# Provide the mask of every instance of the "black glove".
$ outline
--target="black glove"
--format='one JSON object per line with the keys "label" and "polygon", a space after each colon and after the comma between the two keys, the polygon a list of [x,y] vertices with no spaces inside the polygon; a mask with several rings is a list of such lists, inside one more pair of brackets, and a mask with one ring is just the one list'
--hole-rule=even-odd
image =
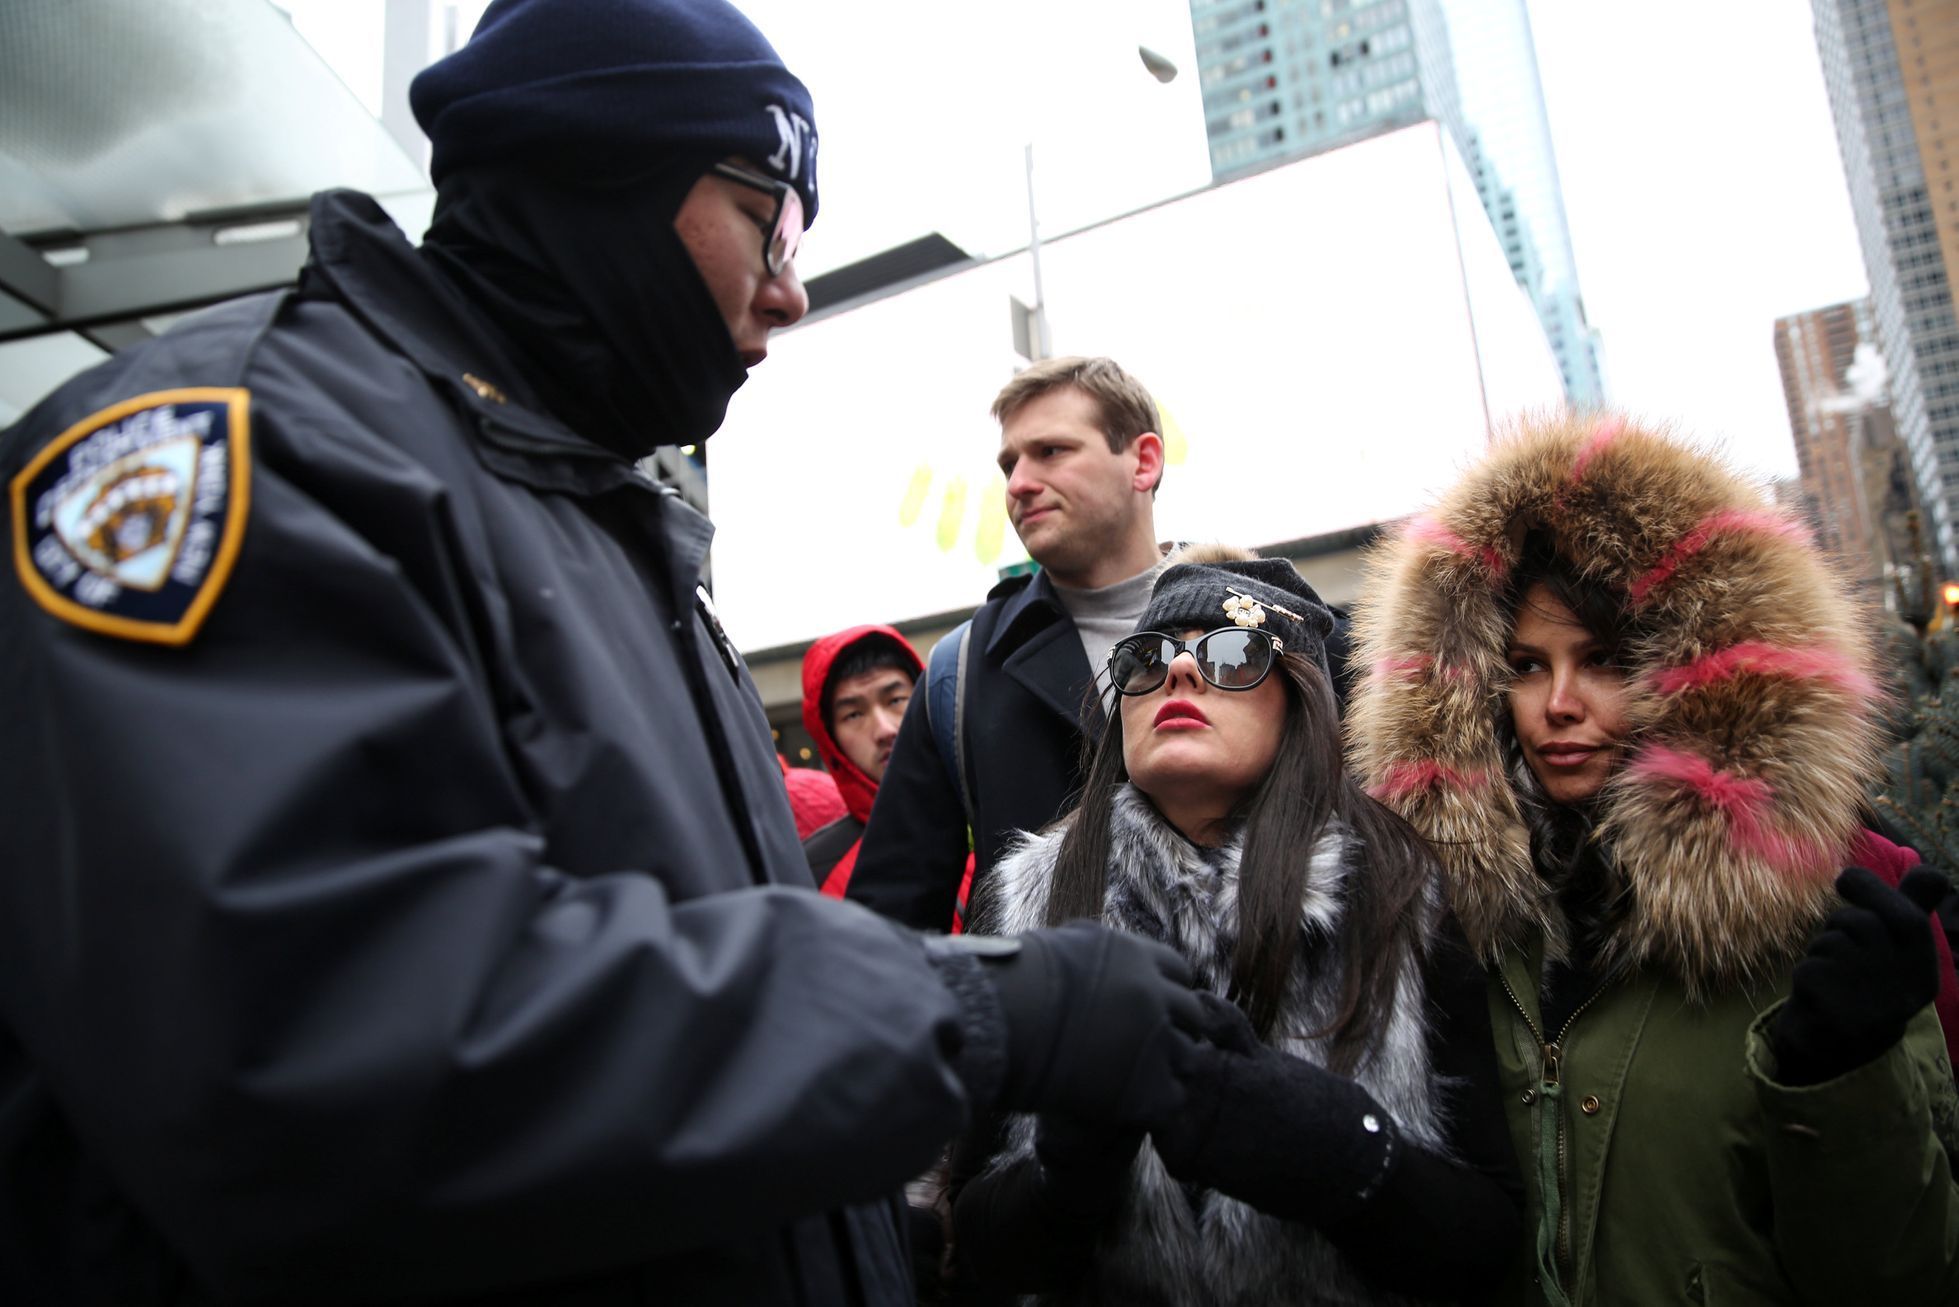
{"label": "black glove", "polygon": [[1110,1125],[1051,1113],[1040,1115],[1036,1123],[1035,1152],[1047,1182],[1049,1200],[1075,1213],[1104,1212],[1115,1206],[1127,1188],[1129,1172],[1145,1135],[1141,1127]]}
{"label": "black glove", "polygon": [[1084,921],[1007,938],[967,935],[925,938],[927,956],[959,1003],[958,1039],[950,1051],[974,1105],[1022,1112],[1053,1113],[1117,1127],[1134,1127],[1177,1110],[1184,1094],[1176,1071],[1195,1045],[1191,1032],[1203,1018],[1184,960],[1163,945]]}
{"label": "black glove", "polygon": [[1938,958],[1927,913],[1951,887],[1942,875],[1929,869],[1914,870],[1895,891],[1868,869],[1853,867],[1842,872],[1835,885],[1845,904],[1832,911],[1793,973],[1790,995],[1772,1027],[1771,1042],[1777,1058],[1777,1080],[1791,1086],[1813,1085],[1838,1077],[1879,1057],[1899,1041],[1909,1020],[1935,996],[1938,986]]}
{"label": "black glove", "polygon": [[1125,1173],[1141,1145],[1145,1132],[1140,1126],[1114,1125],[1046,1112],[1037,1118],[1035,1152],[1045,1170],[1054,1175],[1105,1175]]}
{"label": "black glove", "polygon": [[1164,945],[1085,921],[1017,936],[1019,949],[1010,955],[983,958],[983,973],[992,982],[1006,1025],[1006,1066],[996,1105],[1008,1110],[1057,1113],[1116,1126],[1139,1126],[1177,1111],[1184,1096],[1176,1068],[1195,1046],[1190,1034],[1203,1016],[1184,960]]}
{"label": "black glove", "polygon": [[[1930,867],[1920,866],[1911,871],[1899,888],[1915,900],[1922,903],[1929,896],[1932,900],[1931,912],[1943,930],[1950,950],[1959,956],[1959,888],[1942,872]],[[1922,882],[1922,889],[1918,893],[1906,888],[1916,881]]]}
{"label": "black glove", "polygon": [[1152,1143],[1170,1173],[1180,1180],[1224,1193],[1270,1215],[1317,1224],[1352,1207],[1377,1191],[1393,1167],[1397,1148],[1394,1123],[1365,1090],[1343,1076],[1261,1044],[1235,1005],[1205,994],[1205,1040],[1185,1072],[1186,1109],[1151,1123]]}
{"label": "black glove", "polygon": [[1185,1100],[1182,1110],[1150,1123],[1151,1143],[1168,1170],[1181,1181],[1209,1185],[1207,1166],[1220,1119],[1227,1111],[1226,1100],[1234,1097],[1234,1079],[1244,1066],[1265,1050],[1245,1014],[1234,1004],[1208,992],[1198,994],[1202,1019],[1195,1033],[1204,1041],[1182,1066]]}

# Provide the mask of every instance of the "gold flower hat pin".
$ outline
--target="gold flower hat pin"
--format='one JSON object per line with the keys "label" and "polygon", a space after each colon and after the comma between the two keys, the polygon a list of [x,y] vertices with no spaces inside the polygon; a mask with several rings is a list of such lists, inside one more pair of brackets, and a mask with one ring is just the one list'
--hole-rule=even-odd
{"label": "gold flower hat pin", "polygon": [[1237,625],[1248,628],[1255,628],[1263,625],[1266,620],[1265,608],[1269,606],[1275,611],[1298,622],[1305,623],[1305,618],[1276,604],[1264,603],[1231,587],[1226,587],[1229,597],[1223,603],[1223,611]]}

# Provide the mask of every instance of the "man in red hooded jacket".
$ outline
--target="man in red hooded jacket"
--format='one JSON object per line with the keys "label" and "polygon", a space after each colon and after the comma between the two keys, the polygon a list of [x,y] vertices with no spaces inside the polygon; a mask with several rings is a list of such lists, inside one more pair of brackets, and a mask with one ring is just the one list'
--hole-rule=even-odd
{"label": "man in red hooded jacket", "polygon": [[889,626],[861,624],[817,640],[803,658],[803,721],[844,801],[847,813],[805,837],[804,848],[813,875],[824,894],[841,898],[855,864],[860,842],[901,722],[923,664],[917,652],[901,634]]}

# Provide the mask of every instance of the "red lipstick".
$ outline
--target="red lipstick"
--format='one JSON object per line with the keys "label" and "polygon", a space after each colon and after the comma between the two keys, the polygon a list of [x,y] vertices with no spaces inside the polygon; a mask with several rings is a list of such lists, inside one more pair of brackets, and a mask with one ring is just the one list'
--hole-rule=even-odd
{"label": "red lipstick", "polygon": [[1208,720],[1193,702],[1181,699],[1171,699],[1160,708],[1153,721],[1153,727],[1160,728],[1180,722],[1188,724],[1175,729],[1186,729],[1209,725]]}

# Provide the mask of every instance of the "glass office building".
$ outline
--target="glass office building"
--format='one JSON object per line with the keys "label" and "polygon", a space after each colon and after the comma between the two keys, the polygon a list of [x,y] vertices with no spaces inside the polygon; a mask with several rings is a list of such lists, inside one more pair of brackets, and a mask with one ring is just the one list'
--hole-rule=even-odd
{"label": "glass office building", "polygon": [[1959,196],[1954,195],[1950,153],[1959,153],[1959,121],[1942,126],[1935,95],[1946,91],[1948,121],[1959,89],[1959,12],[1954,6],[1896,0],[1812,0],[1818,47],[1870,284],[1877,338],[1890,372],[1893,418],[1906,447],[1938,552],[1949,571],[1959,571],[1959,339],[1948,262],[1959,228]]}
{"label": "glass office building", "polygon": [[1222,182],[1431,118],[1445,125],[1468,167],[1515,278],[1530,297],[1555,352],[1568,398],[1579,406],[1598,405],[1604,397],[1596,340],[1585,318],[1524,0],[1190,0],[1213,175]]}

